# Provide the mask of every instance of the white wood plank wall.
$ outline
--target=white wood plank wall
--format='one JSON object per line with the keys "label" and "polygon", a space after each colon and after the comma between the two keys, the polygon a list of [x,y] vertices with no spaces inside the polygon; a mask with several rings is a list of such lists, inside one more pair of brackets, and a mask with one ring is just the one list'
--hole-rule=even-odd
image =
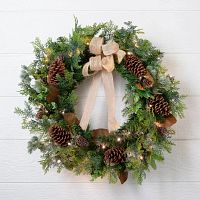
{"label": "white wood plank wall", "polygon": [[[72,1],[60,0],[0,0],[0,101],[0,200],[52,200],[56,199],[63,200],[126,200],[136,199],[141,200],[200,200],[200,194],[200,79],[200,69],[199,65],[200,49],[200,0],[141,0],[135,1],[131,0],[123,1],[109,0],[111,1],[76,0]],[[45,176],[38,163],[39,157],[39,151],[29,156],[26,149],[26,143],[30,137],[28,133],[20,128],[20,118],[13,114],[14,106],[19,105],[23,106],[24,97],[17,94],[20,70],[20,65],[30,63],[33,58],[31,43],[37,35],[44,41],[49,37],[55,38],[59,36],[69,34],[73,26],[73,15],[78,16],[80,24],[89,24],[111,20],[120,26],[125,21],[131,20],[145,31],[145,37],[152,41],[156,46],[166,53],[163,63],[175,77],[181,81],[180,87],[182,92],[188,95],[186,102],[188,108],[185,119],[179,121],[175,127],[177,133],[174,137],[175,145],[172,155],[167,155],[164,164],[159,164],[158,169],[148,175],[142,186],[138,186],[131,178],[123,185],[118,184],[114,185],[108,184],[106,180],[99,180],[92,184],[87,176],[81,176],[77,177],[66,171],[58,175],[53,169]],[[92,127],[106,127],[106,114],[101,109],[106,109],[103,89],[101,88],[98,94],[96,105],[92,118]],[[117,118],[122,124],[123,120],[120,112],[123,107],[122,99],[124,88],[124,82],[119,76],[115,75],[115,82],[117,93]],[[79,90],[81,99],[76,111],[81,112],[90,81],[86,81]]]}

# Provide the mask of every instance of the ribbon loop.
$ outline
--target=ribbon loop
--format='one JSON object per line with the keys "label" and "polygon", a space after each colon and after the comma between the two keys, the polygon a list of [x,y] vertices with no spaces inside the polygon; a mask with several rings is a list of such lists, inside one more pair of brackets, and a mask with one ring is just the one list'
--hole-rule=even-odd
{"label": "ribbon loop", "polygon": [[103,38],[99,37],[93,37],[89,45],[89,49],[92,54],[97,55],[101,55],[102,51],[102,46],[104,41]]}
{"label": "ribbon loop", "polygon": [[110,40],[109,42],[108,40],[108,43],[104,45],[102,45],[102,50],[104,55],[106,56],[114,54],[119,50],[119,46],[118,43],[117,43],[114,41]]}
{"label": "ribbon loop", "polygon": [[[115,92],[112,71],[115,69],[114,58],[115,55],[119,64],[121,62],[126,53],[122,50],[119,49],[119,45],[115,41],[111,40],[104,44],[103,45],[104,39],[100,37],[93,37],[89,45],[89,49],[91,53],[97,56],[90,57],[89,61],[83,67],[82,72],[83,76],[93,76],[92,84],[91,84],[87,98],[82,117],[79,125],[80,125],[83,130],[86,130],[89,123],[91,113],[95,104],[98,88],[102,79],[106,96],[107,101],[108,113],[108,128],[109,132],[114,131],[120,127],[115,117]],[[88,72],[92,71],[92,73]]]}
{"label": "ribbon loop", "polygon": [[92,57],[89,59],[90,66],[90,70],[93,71],[98,71],[102,70],[102,62],[101,57],[99,54],[98,56]]}

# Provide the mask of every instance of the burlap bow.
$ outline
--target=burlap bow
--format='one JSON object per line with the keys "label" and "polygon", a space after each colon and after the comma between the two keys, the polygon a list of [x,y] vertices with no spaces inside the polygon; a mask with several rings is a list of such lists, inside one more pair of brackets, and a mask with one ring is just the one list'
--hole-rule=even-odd
{"label": "burlap bow", "polygon": [[93,37],[89,45],[89,49],[92,54],[96,55],[95,57],[91,57],[87,63],[83,67],[82,72],[83,76],[93,76],[92,84],[91,84],[87,98],[82,117],[80,123],[81,128],[84,130],[87,128],[90,118],[91,113],[94,107],[95,102],[97,94],[98,88],[102,79],[104,87],[106,97],[107,101],[108,113],[108,128],[109,132],[113,131],[119,128],[119,125],[115,117],[115,94],[113,78],[112,73],[115,67],[114,60],[114,56],[116,56],[117,62],[120,63],[125,55],[126,53],[122,50],[120,50],[118,44],[112,40],[108,41],[105,45],[103,38],[99,37]]}

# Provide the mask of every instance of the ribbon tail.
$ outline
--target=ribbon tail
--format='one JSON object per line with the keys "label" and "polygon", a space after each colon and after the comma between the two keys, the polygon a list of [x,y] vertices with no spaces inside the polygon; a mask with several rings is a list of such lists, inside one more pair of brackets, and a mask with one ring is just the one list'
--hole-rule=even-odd
{"label": "ribbon tail", "polygon": [[108,113],[108,128],[109,132],[117,130],[120,127],[115,117],[115,92],[113,78],[112,72],[107,72],[106,70],[102,70],[101,75],[102,75],[102,79],[104,87],[106,97],[107,101]]}
{"label": "ribbon tail", "polygon": [[91,113],[94,107],[97,94],[99,85],[100,85],[101,79],[101,73],[98,73],[93,76],[93,78],[92,83],[90,87],[89,92],[87,97],[86,102],[81,119],[79,124],[82,129],[85,130],[86,130],[89,123]]}

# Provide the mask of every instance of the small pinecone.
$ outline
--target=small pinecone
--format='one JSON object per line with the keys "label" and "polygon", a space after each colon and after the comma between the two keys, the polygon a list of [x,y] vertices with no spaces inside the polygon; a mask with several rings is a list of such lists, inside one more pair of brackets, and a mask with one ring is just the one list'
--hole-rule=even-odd
{"label": "small pinecone", "polygon": [[153,83],[152,82],[151,80],[147,79],[144,77],[141,79],[141,82],[144,86],[146,88],[151,88]]}
{"label": "small pinecone", "polygon": [[39,121],[39,119],[43,119],[42,118],[46,112],[45,108],[44,107],[40,107],[40,109],[38,111],[35,116],[37,120],[38,119]]}
{"label": "small pinecone", "polygon": [[143,64],[139,58],[133,55],[127,55],[126,58],[126,68],[131,72],[137,76],[138,78],[142,77],[147,74],[147,71]]}
{"label": "small pinecone", "polygon": [[43,82],[46,86],[48,82],[47,81],[47,77],[42,77],[44,78],[41,78],[42,84]]}
{"label": "small pinecone", "polygon": [[170,115],[170,107],[168,102],[166,101],[165,100],[163,96],[159,94],[155,94],[157,95],[154,95],[154,99],[150,99],[148,102],[148,106],[149,106],[151,110],[157,114],[165,117]]}
{"label": "small pinecone", "polygon": [[68,132],[64,129],[56,124],[55,124],[51,126],[49,130],[49,132],[50,136],[55,143],[61,146],[67,146],[68,144],[71,140],[71,136],[70,132]]}
{"label": "small pinecone", "polygon": [[156,127],[159,134],[164,135],[166,135],[168,133],[166,128],[160,127]]}
{"label": "small pinecone", "polygon": [[58,57],[49,67],[48,76],[47,80],[48,84],[54,85],[58,85],[58,81],[56,76],[59,75],[64,76],[65,64],[64,65],[62,57]]}
{"label": "small pinecone", "polygon": [[121,163],[125,162],[126,158],[126,155],[123,148],[119,147],[115,147],[117,148],[108,149],[104,154],[104,161],[107,165],[111,165],[111,166]]}
{"label": "small pinecone", "polygon": [[80,147],[88,147],[89,146],[89,142],[88,141],[85,137],[81,136],[78,136],[77,140],[76,138],[76,144]]}

